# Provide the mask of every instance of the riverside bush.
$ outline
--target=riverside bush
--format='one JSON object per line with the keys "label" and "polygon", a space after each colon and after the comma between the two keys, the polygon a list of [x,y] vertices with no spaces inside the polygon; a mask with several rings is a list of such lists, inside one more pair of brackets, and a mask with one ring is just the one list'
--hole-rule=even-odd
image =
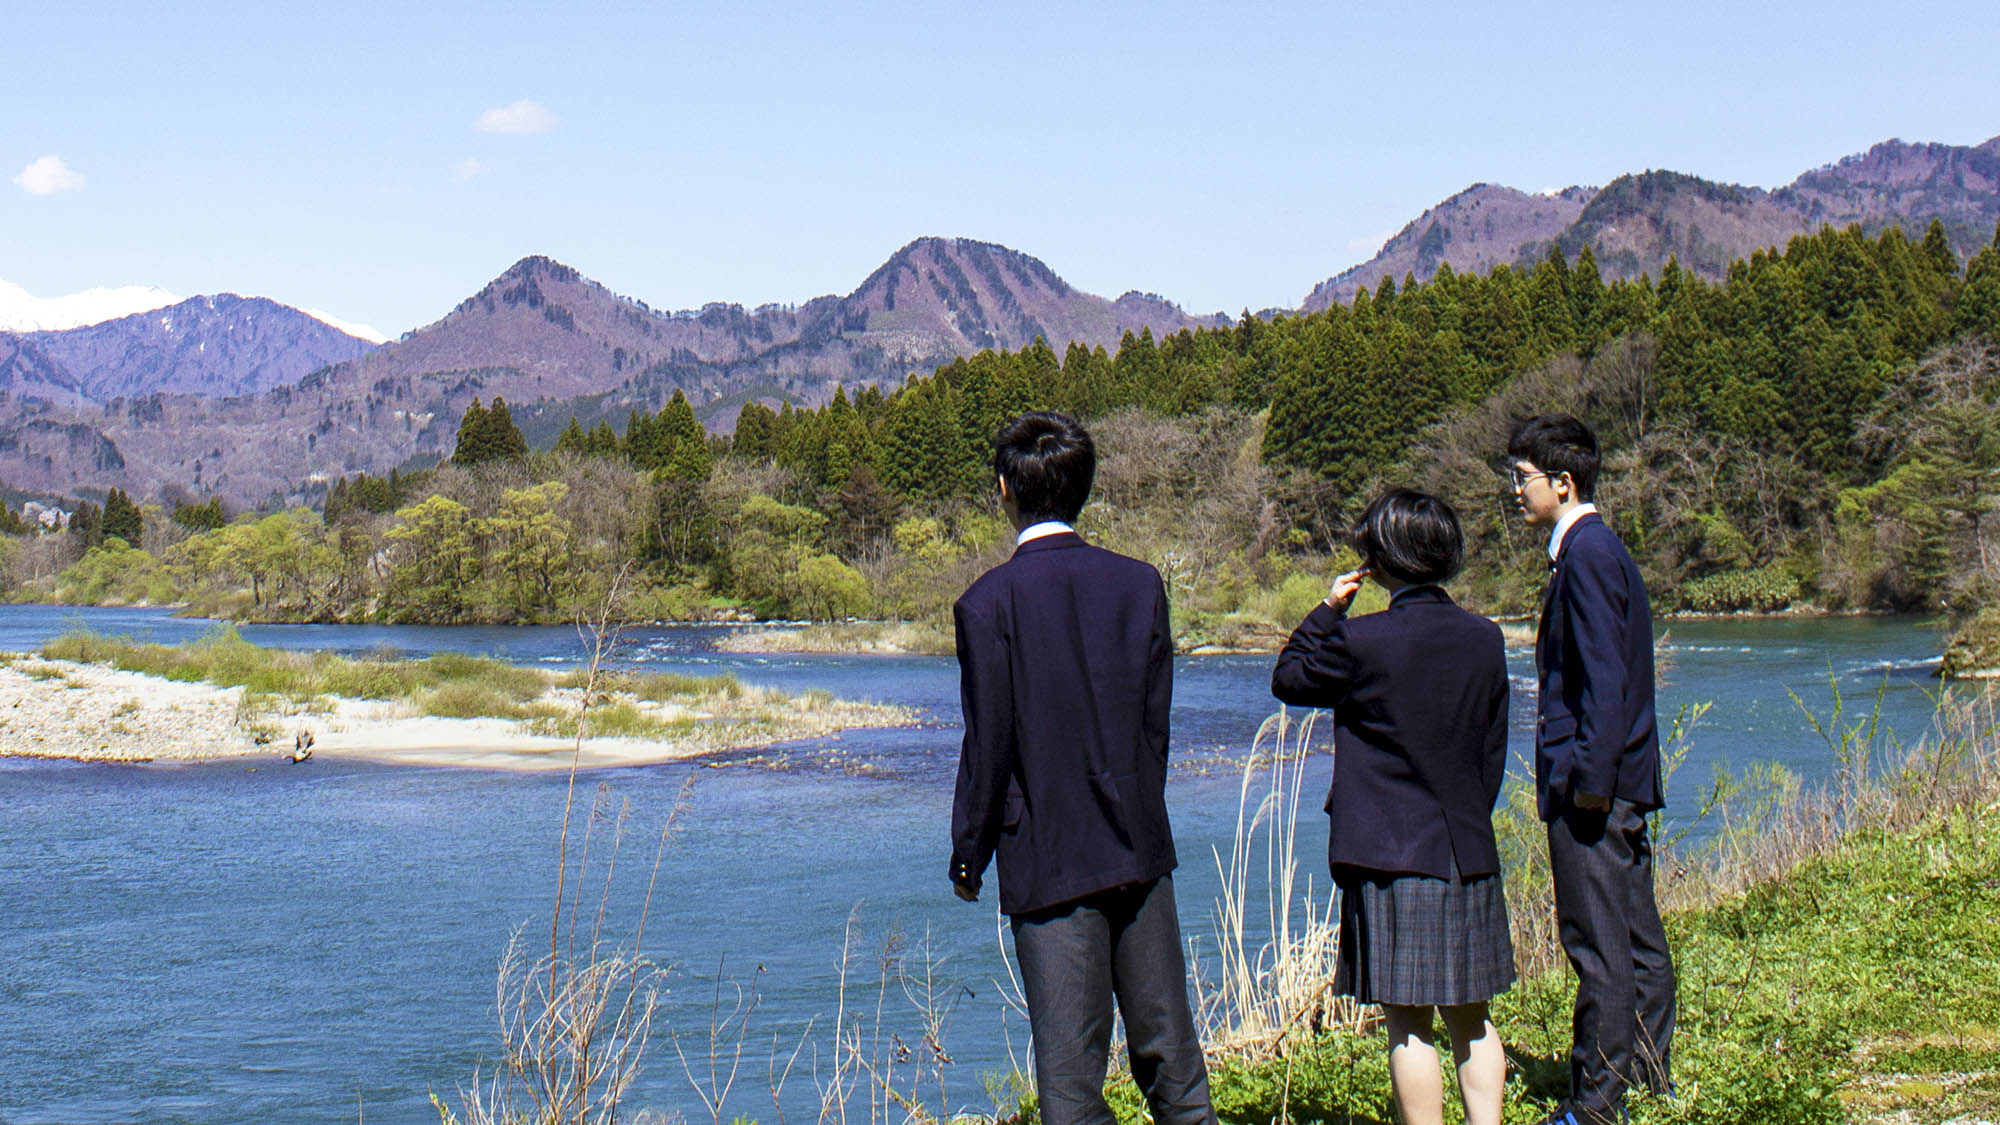
{"label": "riverside bush", "polygon": [[1773,612],[1787,608],[1800,598],[1802,592],[1798,578],[1780,567],[1769,566],[1753,570],[1732,570],[1709,575],[1683,584],[1679,589],[1679,598],[1684,608],[1703,613],[1719,613],[1743,611]]}

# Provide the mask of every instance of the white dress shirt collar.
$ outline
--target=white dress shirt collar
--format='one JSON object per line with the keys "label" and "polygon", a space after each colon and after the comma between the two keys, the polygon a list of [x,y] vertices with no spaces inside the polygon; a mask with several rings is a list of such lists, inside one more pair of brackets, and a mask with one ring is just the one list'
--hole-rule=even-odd
{"label": "white dress shirt collar", "polygon": [[1564,540],[1577,521],[1586,515],[1597,513],[1595,504],[1587,502],[1578,505],[1562,516],[1552,533],[1548,547],[1548,556],[1552,563],[1558,558]]}
{"label": "white dress shirt collar", "polygon": [[1017,546],[1039,538],[1057,534],[1070,533],[1074,530],[1070,524],[1060,521],[1042,521],[1029,526],[1020,531],[1017,538]]}

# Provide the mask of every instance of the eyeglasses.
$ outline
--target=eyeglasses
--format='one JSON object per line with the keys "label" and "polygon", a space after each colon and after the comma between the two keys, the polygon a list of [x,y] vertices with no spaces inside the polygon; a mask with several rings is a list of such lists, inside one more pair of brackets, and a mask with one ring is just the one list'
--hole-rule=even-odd
{"label": "eyeglasses", "polygon": [[1513,488],[1518,491],[1524,488],[1529,480],[1539,477],[1552,481],[1563,474],[1540,470],[1524,471],[1518,467],[1511,467],[1508,471]]}

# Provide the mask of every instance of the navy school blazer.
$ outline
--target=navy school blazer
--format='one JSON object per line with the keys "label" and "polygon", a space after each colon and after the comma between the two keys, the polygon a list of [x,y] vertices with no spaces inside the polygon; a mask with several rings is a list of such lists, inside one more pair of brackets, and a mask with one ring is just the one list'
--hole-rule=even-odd
{"label": "navy school blazer", "polygon": [[1001,910],[1011,915],[1037,911],[1107,889],[1157,879],[1177,866],[1164,795],[1172,688],[1172,645],[1166,591],[1157,570],[1145,563],[1089,545],[1072,532],[1029,540],[1009,560],[978,578],[953,606],[965,728],[952,817],[952,875],[974,883],[997,854]]}
{"label": "navy school blazer", "polygon": [[1558,550],[1537,632],[1539,707],[1536,743],[1537,806],[1542,820],[1551,821],[1571,807],[1578,794],[1625,799],[1648,811],[1663,806],[1655,700],[1654,647],[1649,599],[1639,571],[1617,536],[1596,513],[1576,520]]}
{"label": "navy school blazer", "polygon": [[1272,679],[1272,694],[1287,704],[1333,709],[1336,724],[1334,778],[1325,807],[1331,818],[1329,860],[1332,868],[1449,878],[1454,859],[1462,877],[1493,875],[1501,869],[1490,815],[1504,779],[1509,690],[1501,632],[1492,621],[1459,608],[1442,588],[1427,584],[1397,590],[1385,611],[1353,618],[1322,603],[1305,618],[1279,655]]}

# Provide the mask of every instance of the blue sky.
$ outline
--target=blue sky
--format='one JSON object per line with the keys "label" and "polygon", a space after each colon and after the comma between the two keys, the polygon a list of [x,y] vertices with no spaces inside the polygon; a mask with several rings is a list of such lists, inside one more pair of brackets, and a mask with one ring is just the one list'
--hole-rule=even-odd
{"label": "blue sky", "polygon": [[1656,167],[1767,187],[1888,137],[1974,145],[2000,132],[2000,4],[1938,4],[1420,5],[818,4],[17,4],[0,17],[11,47],[0,75],[0,277],[47,298],[94,286],[149,283],[186,295],[227,290],[271,297],[398,333],[437,319],[522,255],[543,252],[657,308],[795,301],[850,289],[901,244],[932,233],[997,241],[1035,255],[1086,291],[1154,290],[1198,312],[1296,305],[1316,282],[1362,259],[1424,208],[1478,180],[1536,191]]}

